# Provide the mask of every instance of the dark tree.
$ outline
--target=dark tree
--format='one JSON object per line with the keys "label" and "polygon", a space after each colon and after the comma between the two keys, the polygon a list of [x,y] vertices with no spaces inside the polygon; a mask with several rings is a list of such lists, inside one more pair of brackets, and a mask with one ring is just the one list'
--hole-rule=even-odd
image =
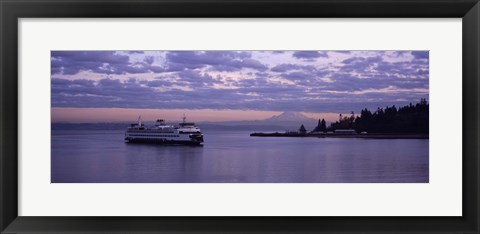
{"label": "dark tree", "polygon": [[326,129],[326,123],[324,119],[322,119],[321,124],[320,130],[322,131],[326,131],[327,127]]}
{"label": "dark tree", "polygon": [[428,134],[429,128],[429,106],[426,99],[421,99],[420,102],[414,105],[411,103],[407,106],[398,108],[395,106],[380,108],[380,107],[373,113],[367,109],[362,109],[359,116],[355,117],[354,113],[352,112],[350,117],[344,117],[332,124],[328,129],[330,130],[343,129],[354,129],[358,132],[362,132],[365,131],[371,133],[409,133]]}
{"label": "dark tree", "polygon": [[317,126],[316,126],[312,132],[322,132],[326,131],[327,127],[326,128],[326,123],[324,119],[319,119]]}
{"label": "dark tree", "polygon": [[338,129],[352,129],[354,126],[355,117],[354,116],[354,112],[351,112],[351,116],[349,117],[345,116],[344,118],[341,113],[339,116],[339,121],[335,121],[337,122],[331,124],[329,128],[326,130],[330,130],[332,131]]}
{"label": "dark tree", "polygon": [[321,131],[321,119],[319,119],[318,122],[317,126],[315,127],[313,131]]}
{"label": "dark tree", "polygon": [[306,130],[303,124],[302,124],[299,130],[299,133],[302,134],[306,134]]}

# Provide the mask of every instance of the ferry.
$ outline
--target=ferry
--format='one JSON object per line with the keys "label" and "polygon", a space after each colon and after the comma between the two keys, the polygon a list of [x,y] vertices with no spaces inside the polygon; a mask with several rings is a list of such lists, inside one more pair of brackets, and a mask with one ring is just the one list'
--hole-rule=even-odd
{"label": "ferry", "polygon": [[159,144],[182,145],[193,145],[202,146],[204,141],[203,140],[203,135],[200,129],[192,122],[186,122],[186,116],[183,117],[183,122],[178,124],[178,126],[171,125],[167,125],[163,119],[158,119],[154,126],[145,126],[142,122],[140,116],[138,119],[138,123],[134,123],[130,125],[127,129],[125,133],[125,143],[152,143]]}

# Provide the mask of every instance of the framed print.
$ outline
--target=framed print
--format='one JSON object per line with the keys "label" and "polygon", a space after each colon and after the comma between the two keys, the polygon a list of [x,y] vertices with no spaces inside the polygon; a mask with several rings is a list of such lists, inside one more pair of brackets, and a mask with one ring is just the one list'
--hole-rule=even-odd
{"label": "framed print", "polygon": [[[429,128],[429,51],[362,51],[257,51],[220,50],[194,51],[61,51],[51,50],[51,183],[429,183]],[[127,58],[129,63],[119,65],[116,61]],[[126,161],[124,169],[119,167],[118,161]],[[139,153],[138,159],[129,157]],[[124,124],[133,118],[134,123]],[[354,160],[350,165],[343,162]]]}
{"label": "framed print", "polygon": [[1,233],[51,232],[141,233],[152,232],[430,232],[478,233],[478,108],[479,6],[476,0],[457,1],[269,1],[247,2],[225,1],[40,1],[2,1],[1,95],[1,198],[0,221]]}

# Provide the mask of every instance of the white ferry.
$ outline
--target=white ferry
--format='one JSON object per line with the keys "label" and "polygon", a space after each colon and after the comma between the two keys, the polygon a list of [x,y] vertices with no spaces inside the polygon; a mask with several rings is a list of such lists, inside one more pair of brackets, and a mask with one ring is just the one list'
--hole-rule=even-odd
{"label": "white ferry", "polygon": [[186,122],[186,116],[183,117],[183,122],[177,125],[179,126],[167,125],[163,119],[158,119],[154,126],[145,126],[142,122],[140,116],[137,123],[132,124],[127,129],[125,133],[125,142],[130,143],[145,143],[168,144],[200,145],[203,145],[203,135],[200,129],[192,122]]}

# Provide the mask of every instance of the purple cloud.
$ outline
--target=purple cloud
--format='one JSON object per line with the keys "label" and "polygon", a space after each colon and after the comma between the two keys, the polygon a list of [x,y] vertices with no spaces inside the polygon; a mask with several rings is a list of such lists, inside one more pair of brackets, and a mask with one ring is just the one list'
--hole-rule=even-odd
{"label": "purple cloud", "polygon": [[212,70],[219,71],[236,71],[240,70],[244,68],[249,68],[260,71],[264,71],[268,69],[269,68],[265,65],[256,60],[252,59],[245,59],[241,60],[234,60],[226,61],[222,64],[212,66]]}
{"label": "purple cloud", "polygon": [[51,51],[51,74],[66,74],[70,75],[79,73],[81,71],[88,71],[96,73],[107,74],[141,73],[148,71],[143,64],[129,64],[129,55],[120,55],[113,51]]}
{"label": "purple cloud", "polygon": [[270,69],[271,71],[280,73],[284,73],[290,71],[296,70],[299,71],[311,72],[315,72],[318,70],[312,65],[308,65],[290,64],[280,64]]}
{"label": "purple cloud", "polygon": [[250,58],[251,54],[247,52],[225,51],[176,51],[167,53],[166,59],[170,62],[174,63],[187,64],[194,64],[215,65],[222,64],[226,60],[239,59]]}
{"label": "purple cloud", "polygon": [[[51,62],[52,76],[51,81],[52,107],[98,107],[139,108],[233,109],[272,110],[278,111],[339,112],[357,111],[362,108],[406,104],[428,97],[429,79],[429,63],[428,51],[400,51],[397,55],[390,53],[387,58],[384,51],[367,54],[345,51],[341,56],[343,60],[325,57],[328,62],[308,63],[315,58],[322,57],[328,52],[306,51],[297,51],[295,57],[282,62],[283,55],[270,51],[258,53],[251,51],[172,51],[155,54],[151,52],[139,53],[104,51],[53,51]],[[91,74],[105,74],[105,79],[95,80],[74,77],[58,78],[67,75],[76,74],[81,71]]]}
{"label": "purple cloud", "polygon": [[245,68],[249,68],[261,71],[265,71],[268,67],[258,61],[251,58],[251,54],[247,52],[223,51],[207,51],[203,52],[195,51],[178,51],[176,52],[168,52],[166,58],[168,62],[169,70],[175,71],[179,71],[186,68],[190,69],[203,67],[210,65],[212,70],[221,71],[236,71]]}
{"label": "purple cloud", "polygon": [[411,54],[417,59],[429,59],[429,51],[412,51]]}
{"label": "purple cloud", "polygon": [[293,57],[301,59],[312,59],[322,57],[328,57],[327,53],[326,52],[316,51],[297,51],[293,53]]}
{"label": "purple cloud", "polygon": [[276,66],[272,68],[271,67],[271,71],[278,72],[286,72],[286,71],[299,69],[300,65],[292,64],[281,64]]}
{"label": "purple cloud", "polygon": [[185,70],[178,73],[177,73],[181,80],[186,82],[200,84],[212,84],[216,82],[213,78],[213,77],[207,74],[202,74],[198,71],[189,70]]}

